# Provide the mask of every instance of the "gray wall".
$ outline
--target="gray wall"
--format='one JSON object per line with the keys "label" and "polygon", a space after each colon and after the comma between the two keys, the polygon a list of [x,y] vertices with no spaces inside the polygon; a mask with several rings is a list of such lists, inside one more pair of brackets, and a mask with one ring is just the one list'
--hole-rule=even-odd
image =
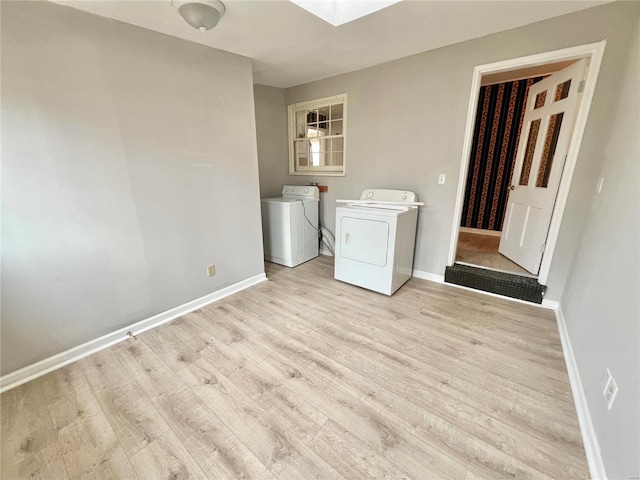
{"label": "gray wall", "polygon": [[[2,373],[8,372],[263,272],[255,124],[251,63],[248,59],[49,3],[2,1],[2,335]],[[216,263],[216,277],[206,277],[206,264]]]}
{"label": "gray wall", "polygon": [[[636,32],[630,39],[627,64],[621,64],[617,70],[622,82],[614,102],[615,114],[608,124],[611,130],[603,145],[603,163],[598,176],[604,177],[602,194],[593,194],[593,201],[582,240],[561,303],[594,425],[601,447],[609,478],[614,479],[638,478],[640,474],[640,174],[640,65],[640,28],[636,22]],[[606,368],[610,370],[620,387],[611,411],[607,410],[602,394]]]}
{"label": "gray wall", "polygon": [[288,140],[287,111],[285,104],[285,95],[283,89],[255,84],[254,89],[258,158],[260,182],[260,198],[267,198],[281,195],[283,185],[289,183],[296,183],[288,174],[289,169],[287,144]]}
{"label": "gray wall", "polygon": [[[329,192],[323,195],[325,224],[334,230],[336,198],[355,198],[367,187],[408,189],[416,191],[426,206],[421,209],[414,267],[420,270],[443,275],[447,260],[473,68],[478,65],[607,39],[607,46],[586,132],[548,282],[547,298],[558,301],[561,297],[577,244],[581,236],[597,170],[602,160],[602,140],[607,131],[605,119],[611,118],[611,100],[619,85],[619,65],[639,7],[637,2],[620,2],[587,10],[350,73],[286,89],[284,104],[272,106],[280,111],[288,104],[343,93],[348,93],[347,177],[288,177],[291,183],[318,181],[329,186]],[[261,185],[272,185],[276,180],[265,170],[261,175]],[[447,184],[436,185],[439,173],[447,174]],[[282,151],[285,156],[287,146],[283,144]]]}

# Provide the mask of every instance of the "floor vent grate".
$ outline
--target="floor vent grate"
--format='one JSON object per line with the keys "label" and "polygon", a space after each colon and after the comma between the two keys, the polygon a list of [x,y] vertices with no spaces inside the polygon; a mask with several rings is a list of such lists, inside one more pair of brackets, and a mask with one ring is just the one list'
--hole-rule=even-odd
{"label": "floor vent grate", "polygon": [[445,274],[445,282],[455,284],[531,302],[541,304],[546,286],[539,284],[536,278],[523,276],[459,264],[446,267]]}

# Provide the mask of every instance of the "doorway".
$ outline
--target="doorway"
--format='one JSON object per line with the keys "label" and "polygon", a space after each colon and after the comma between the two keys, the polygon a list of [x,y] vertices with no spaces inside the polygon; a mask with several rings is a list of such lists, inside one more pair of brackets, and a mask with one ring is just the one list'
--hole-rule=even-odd
{"label": "doorway", "polygon": [[[465,263],[526,276],[534,276],[542,286],[546,283],[576,161],[605,45],[604,41],[597,43],[475,67],[469,106],[448,264]],[[566,92],[546,87],[546,78],[569,70],[575,78],[578,63],[582,63],[584,83],[574,82],[574,91],[579,88],[579,97],[575,104],[575,114],[565,115],[565,134],[558,139],[559,125],[554,130],[552,117],[558,120],[558,115],[552,110],[536,121],[534,108],[539,103],[540,91],[546,90],[558,100],[566,99]],[[487,120],[482,109],[492,102],[486,91],[494,91],[494,101],[499,92],[504,102],[505,90],[509,90],[509,102],[520,101],[521,118],[512,119],[509,133],[504,120],[495,127],[495,131],[484,135],[490,145],[479,146],[479,128]],[[500,172],[487,173],[476,161],[482,153],[493,152],[495,158],[496,144],[499,144],[498,165]],[[540,151],[548,151],[550,144],[562,154],[547,162],[544,152],[538,153],[532,169],[536,141]],[[553,196],[541,202],[537,200],[538,192],[546,188],[552,178]],[[476,204],[469,210],[469,204],[474,202],[473,195],[484,200],[482,209]],[[542,86],[533,98],[527,94],[538,82]],[[546,226],[540,220],[545,214],[548,218]],[[513,94],[513,88],[520,88],[519,96]],[[529,181],[529,173],[540,178]],[[507,108],[506,112],[513,116],[513,108]],[[472,178],[483,170],[482,178]],[[545,108],[554,108],[550,100]],[[504,226],[509,233],[503,236]],[[523,247],[530,250],[523,255]],[[526,181],[521,180],[526,170]],[[526,84],[527,95],[522,91]],[[479,185],[483,188],[478,197]],[[539,250],[534,252],[531,245]]]}
{"label": "doorway", "polygon": [[524,268],[500,253],[499,249],[516,156],[519,146],[526,105],[531,87],[558,69],[568,66],[563,64],[545,66],[545,71],[533,73],[526,70],[507,72],[498,78],[490,75],[483,77],[478,95],[477,107],[471,151],[468,163],[466,184],[455,261],[460,263],[525,275],[530,274]]}

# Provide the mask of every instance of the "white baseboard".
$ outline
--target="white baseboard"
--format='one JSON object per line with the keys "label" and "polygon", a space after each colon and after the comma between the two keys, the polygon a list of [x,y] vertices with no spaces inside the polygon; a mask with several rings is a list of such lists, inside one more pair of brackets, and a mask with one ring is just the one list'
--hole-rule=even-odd
{"label": "white baseboard", "polygon": [[440,283],[444,283],[444,275],[440,275],[428,272],[415,269],[411,272],[414,277],[435,282]]}
{"label": "white baseboard", "polygon": [[591,478],[595,480],[606,480],[607,476],[595,430],[592,422],[590,413],[584,390],[563,314],[560,305],[555,310],[556,318],[566,365],[580,428],[587,461],[590,472]]}
{"label": "white baseboard", "polygon": [[0,393],[25,383],[78,360],[130,338],[128,332],[135,336],[146,331],[235,293],[266,280],[265,272],[257,275],[171,309],[87,342],[23,368],[7,374],[0,377]]}

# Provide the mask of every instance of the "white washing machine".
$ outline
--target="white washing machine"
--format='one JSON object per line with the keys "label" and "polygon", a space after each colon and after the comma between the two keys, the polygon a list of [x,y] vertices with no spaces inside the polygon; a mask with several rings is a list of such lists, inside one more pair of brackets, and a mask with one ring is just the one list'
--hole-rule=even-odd
{"label": "white washing machine", "polygon": [[345,205],[336,207],[336,232],[335,279],[388,295],[391,295],[407,281],[412,275],[418,212],[418,206],[423,205],[413,192],[397,190],[366,189],[357,201],[337,200]]}
{"label": "white washing machine", "polygon": [[319,214],[319,189],[315,186],[298,186],[284,185],[281,197],[261,199],[263,240],[265,260],[289,267],[293,267],[319,256],[319,248],[318,222]]}

